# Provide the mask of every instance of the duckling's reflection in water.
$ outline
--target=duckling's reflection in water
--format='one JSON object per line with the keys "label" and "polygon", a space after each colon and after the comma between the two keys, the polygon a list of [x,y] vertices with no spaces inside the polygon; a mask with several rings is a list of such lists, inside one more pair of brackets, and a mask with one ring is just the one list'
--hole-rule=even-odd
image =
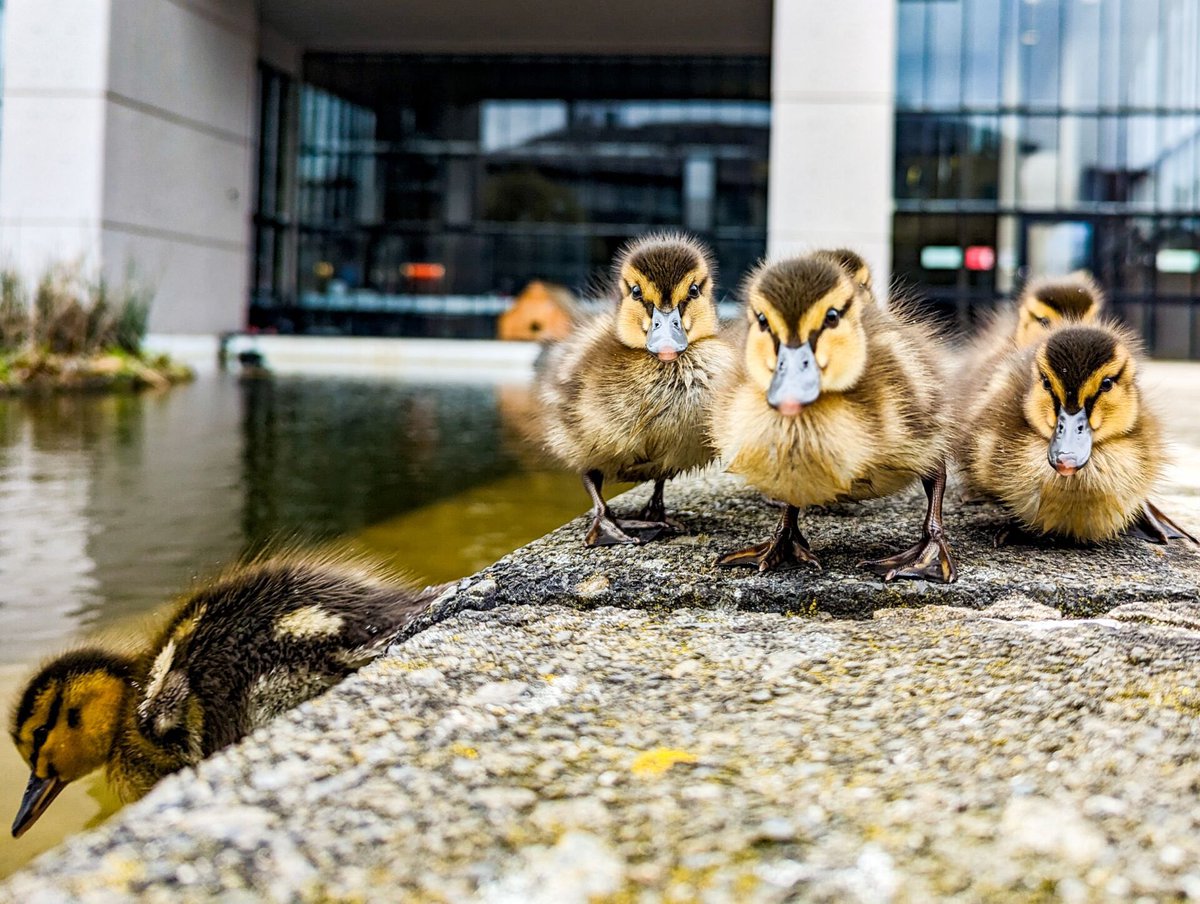
{"label": "duckling's reflection in water", "polygon": [[28,682],[13,715],[11,732],[19,752],[32,771],[12,829],[14,837],[24,833],[68,784],[102,766],[123,800],[140,798],[162,777],[227,746],[284,711],[316,695],[377,656],[434,598],[439,588],[415,589],[393,574],[364,561],[331,554],[288,555],[266,558],[238,567],[182,598],[159,636],[141,652],[130,655],[98,647],[81,648],[50,661]]}

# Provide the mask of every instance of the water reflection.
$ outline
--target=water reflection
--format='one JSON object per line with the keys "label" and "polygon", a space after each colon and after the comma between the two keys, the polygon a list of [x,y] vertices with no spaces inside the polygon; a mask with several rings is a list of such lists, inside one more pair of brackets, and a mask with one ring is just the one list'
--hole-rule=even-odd
{"label": "water reflection", "polygon": [[[283,536],[314,540],[346,535],[528,467],[530,462],[502,418],[495,386],[423,386],[381,381],[295,379],[244,383],[213,377],[158,397],[65,397],[0,403],[0,663],[17,662],[56,646],[80,627],[96,626],[137,613],[234,557]],[[504,387],[506,406],[521,412],[523,389]]]}

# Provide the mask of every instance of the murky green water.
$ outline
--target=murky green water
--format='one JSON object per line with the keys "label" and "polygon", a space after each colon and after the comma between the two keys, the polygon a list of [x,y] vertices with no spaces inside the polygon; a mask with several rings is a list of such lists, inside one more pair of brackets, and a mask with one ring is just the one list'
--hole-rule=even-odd
{"label": "murky green water", "polygon": [[[528,390],[519,386],[418,385],[385,381],[280,379],[242,384],[231,377],[209,377],[161,395],[132,397],[72,396],[34,400],[0,399],[0,693],[9,701],[37,661],[98,632],[119,637],[144,631],[148,616],[179,591],[242,554],[282,538],[315,540],[349,537],[428,582],[445,581],[471,573],[586,509],[587,500],[575,477],[544,468],[519,437],[529,412]],[[0,838],[0,875],[116,807],[98,774],[68,789],[23,839]],[[0,820],[15,812],[28,772],[7,740],[0,742]]]}

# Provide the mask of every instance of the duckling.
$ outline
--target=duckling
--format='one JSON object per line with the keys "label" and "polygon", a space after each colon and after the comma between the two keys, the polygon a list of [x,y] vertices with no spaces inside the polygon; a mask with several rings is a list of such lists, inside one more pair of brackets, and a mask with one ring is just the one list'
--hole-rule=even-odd
{"label": "duckling", "polygon": [[823,258],[848,272],[856,283],[868,291],[871,301],[875,300],[872,284],[872,276],[868,263],[858,252],[847,248],[837,248],[835,249],[822,249],[811,252],[816,256]]}
{"label": "duckling", "polygon": [[983,496],[1001,502],[1016,519],[1019,529],[1005,529],[997,536],[997,544],[1026,534],[1054,536],[1077,542],[1091,543],[1111,539],[1127,531],[1161,544],[1173,539],[1196,540],[1147,500],[1160,475],[1165,452],[1158,419],[1143,402],[1137,379],[1136,341],[1124,328],[1098,321],[1091,325],[1064,324],[1053,330],[1035,346],[1011,352],[996,375],[968,405],[975,415],[968,423],[961,444],[961,466],[969,486]]}
{"label": "duckling", "polygon": [[[715,453],[705,427],[717,377],[734,365],[734,351],[720,335],[714,293],[716,267],[708,249],[692,237],[670,232],[631,240],[615,258],[612,273],[617,299],[615,309],[580,325],[570,337],[554,347],[536,379],[541,412],[540,431],[543,445],[556,459],[579,473],[592,502],[591,523],[584,540],[587,546],[642,543],[677,525],[665,516],[664,481],[710,463]],[[632,519],[617,518],[600,495],[605,479],[655,482],[650,502]]]}
{"label": "duckling", "polygon": [[943,422],[943,393],[937,339],[901,305],[889,308],[873,303],[869,279],[858,279],[826,251],[760,266],[749,278],[745,290],[747,328],[743,362],[717,397],[712,424],[713,436],[727,467],[771,497],[783,500],[787,505],[773,539],[721,557],[717,564],[769,569],[819,563],[796,522],[804,506],[888,496],[920,478],[929,502],[920,539],[913,547],[888,558],[860,564],[889,581],[898,578],[923,578],[949,583],[957,578],[955,561],[944,531],[941,509],[946,477],[947,435]]}
{"label": "duckling", "polygon": [[12,828],[14,838],[26,832],[67,784],[102,766],[124,801],[141,797],[163,776],[198,761],[235,741],[282,712],[318,694],[375,657],[431,602],[437,589],[415,590],[377,568],[337,557],[289,555],[242,565],[181,598],[165,627],[144,651],[132,655],[98,647],[75,650],[50,661],[29,680],[11,716],[11,737],[32,772]]}
{"label": "duckling", "polygon": [[1064,277],[1045,277],[1033,280],[1024,287],[1015,304],[1000,308],[974,339],[967,344],[959,356],[959,381],[974,384],[993,376],[1003,360],[1016,349],[1025,348],[1040,341],[1054,327],[1063,323],[1092,323],[1101,316],[1106,303],[1104,291],[1086,271],[1077,271]]}

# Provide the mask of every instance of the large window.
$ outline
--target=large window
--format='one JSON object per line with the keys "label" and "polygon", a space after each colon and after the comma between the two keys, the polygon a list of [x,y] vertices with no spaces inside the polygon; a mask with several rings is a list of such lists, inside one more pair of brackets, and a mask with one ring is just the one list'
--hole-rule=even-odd
{"label": "large window", "polygon": [[901,0],[899,8],[894,251],[896,275],[925,289],[934,302],[964,323],[1033,274],[1089,268],[1110,288],[1117,311],[1142,330],[1154,351],[1171,356],[1200,356],[1200,324],[1196,315],[1200,280],[1200,0]]}
{"label": "large window", "polygon": [[[311,55],[305,62],[305,84],[299,87],[294,215],[280,217],[277,198],[260,190],[258,273],[251,321],[275,328],[397,334],[484,334],[509,297],[532,279],[552,280],[585,294],[593,289],[616,249],[629,237],[657,228],[685,227],[712,243],[723,273],[740,274],[764,252],[769,116],[768,61],[761,58],[376,57],[359,55]],[[264,116],[264,157],[260,179],[272,183],[287,167],[269,162],[271,125]],[[264,109],[286,109],[283,92],[264,80]]]}

